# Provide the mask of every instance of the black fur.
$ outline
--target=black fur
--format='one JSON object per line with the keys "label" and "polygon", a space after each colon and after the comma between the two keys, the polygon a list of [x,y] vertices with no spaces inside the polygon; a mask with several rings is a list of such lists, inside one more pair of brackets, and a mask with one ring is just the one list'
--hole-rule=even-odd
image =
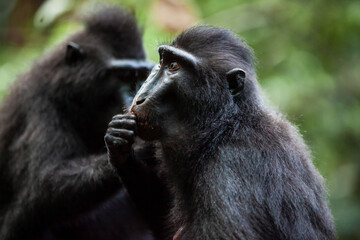
{"label": "black fur", "polygon": [[[252,50],[229,30],[208,26],[199,26],[187,30],[179,35],[170,46],[185,51],[178,54],[172,47],[167,54],[160,46],[161,66],[155,68],[135,97],[131,111],[136,117],[138,135],[145,139],[157,141],[157,157],[162,163],[174,200],[172,213],[170,219],[176,232],[176,239],[271,239],[294,240],[335,239],[334,224],[326,202],[322,178],[311,162],[310,153],[297,129],[280,114],[263,103],[253,66]],[[228,83],[229,71],[235,69],[239,74],[239,83],[235,81]],[[174,71],[170,70],[170,63],[178,62],[180,68],[173,67]],[[112,142],[110,137],[107,143],[109,148]],[[242,83],[243,86],[230,86]]]}
{"label": "black fur", "polygon": [[[140,31],[133,16],[122,9],[112,8],[105,8],[85,20],[86,28],[72,36],[34,64],[31,70],[20,76],[2,103],[0,114],[0,240],[21,239],[152,239],[151,234],[138,215],[129,198],[122,189],[118,177],[108,163],[103,137],[108,123],[113,115],[123,111],[124,103],[119,90],[123,85],[136,86],[136,74],[123,70],[119,71],[107,69],[107,61],[112,58],[141,60],[145,58]],[[69,42],[75,43],[67,48]],[[81,49],[77,53],[78,45]]]}

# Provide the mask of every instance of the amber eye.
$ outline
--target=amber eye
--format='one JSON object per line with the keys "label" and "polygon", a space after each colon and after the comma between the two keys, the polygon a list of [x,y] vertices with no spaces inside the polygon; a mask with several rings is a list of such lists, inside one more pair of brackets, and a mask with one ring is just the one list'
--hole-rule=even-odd
{"label": "amber eye", "polygon": [[179,68],[179,64],[177,62],[173,62],[169,64],[169,70],[174,71],[178,70]]}
{"label": "amber eye", "polygon": [[160,59],[159,64],[160,68],[162,66],[163,60],[164,59]]}

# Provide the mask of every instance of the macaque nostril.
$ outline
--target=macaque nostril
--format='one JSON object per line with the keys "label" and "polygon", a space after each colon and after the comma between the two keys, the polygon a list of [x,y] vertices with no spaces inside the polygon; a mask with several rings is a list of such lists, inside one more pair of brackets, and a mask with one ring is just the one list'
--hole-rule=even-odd
{"label": "macaque nostril", "polygon": [[142,99],[137,99],[136,101],[136,105],[139,105],[143,103],[144,101],[145,103],[146,98],[140,98]]}

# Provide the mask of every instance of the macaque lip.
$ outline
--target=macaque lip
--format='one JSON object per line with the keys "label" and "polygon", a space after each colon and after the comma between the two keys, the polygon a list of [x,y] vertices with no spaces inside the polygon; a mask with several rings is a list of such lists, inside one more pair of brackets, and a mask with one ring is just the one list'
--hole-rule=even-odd
{"label": "macaque lip", "polygon": [[159,139],[160,134],[159,133],[159,127],[157,127],[156,123],[155,125],[151,118],[149,118],[148,112],[145,110],[147,109],[142,106],[137,106],[136,104],[132,104],[129,109],[129,113],[130,113],[136,116],[137,130],[137,135],[142,139],[148,141]]}
{"label": "macaque lip", "polygon": [[150,127],[151,129],[151,127],[148,121],[143,119],[139,120],[137,122],[138,125],[146,127]]}
{"label": "macaque lip", "polygon": [[148,118],[144,117],[144,113],[142,112],[141,112],[133,111],[135,112],[131,112],[136,116],[137,128],[137,133],[140,138],[144,140],[148,140],[149,141],[154,140],[158,138],[158,128],[154,126]]}

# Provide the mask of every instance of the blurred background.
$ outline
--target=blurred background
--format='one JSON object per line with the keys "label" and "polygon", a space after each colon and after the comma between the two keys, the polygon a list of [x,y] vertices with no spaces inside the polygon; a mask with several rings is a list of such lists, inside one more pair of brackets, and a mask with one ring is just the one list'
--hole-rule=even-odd
{"label": "blurred background", "polygon": [[[360,0],[320,0],[316,1],[304,0],[289,1],[285,0],[135,0],[110,0],[124,6],[134,12],[143,30],[144,43],[148,58],[158,62],[156,46],[169,41],[180,31],[195,24],[208,24],[226,27],[237,33],[254,49],[257,60],[257,71],[259,80],[270,102],[284,112],[291,121],[297,125],[313,152],[314,162],[324,177],[329,191],[329,204],[335,219],[339,239],[360,239],[360,9]],[[0,101],[18,74],[29,69],[34,59],[81,27],[78,21],[81,15],[94,8],[96,1],[88,0],[0,0]]]}

